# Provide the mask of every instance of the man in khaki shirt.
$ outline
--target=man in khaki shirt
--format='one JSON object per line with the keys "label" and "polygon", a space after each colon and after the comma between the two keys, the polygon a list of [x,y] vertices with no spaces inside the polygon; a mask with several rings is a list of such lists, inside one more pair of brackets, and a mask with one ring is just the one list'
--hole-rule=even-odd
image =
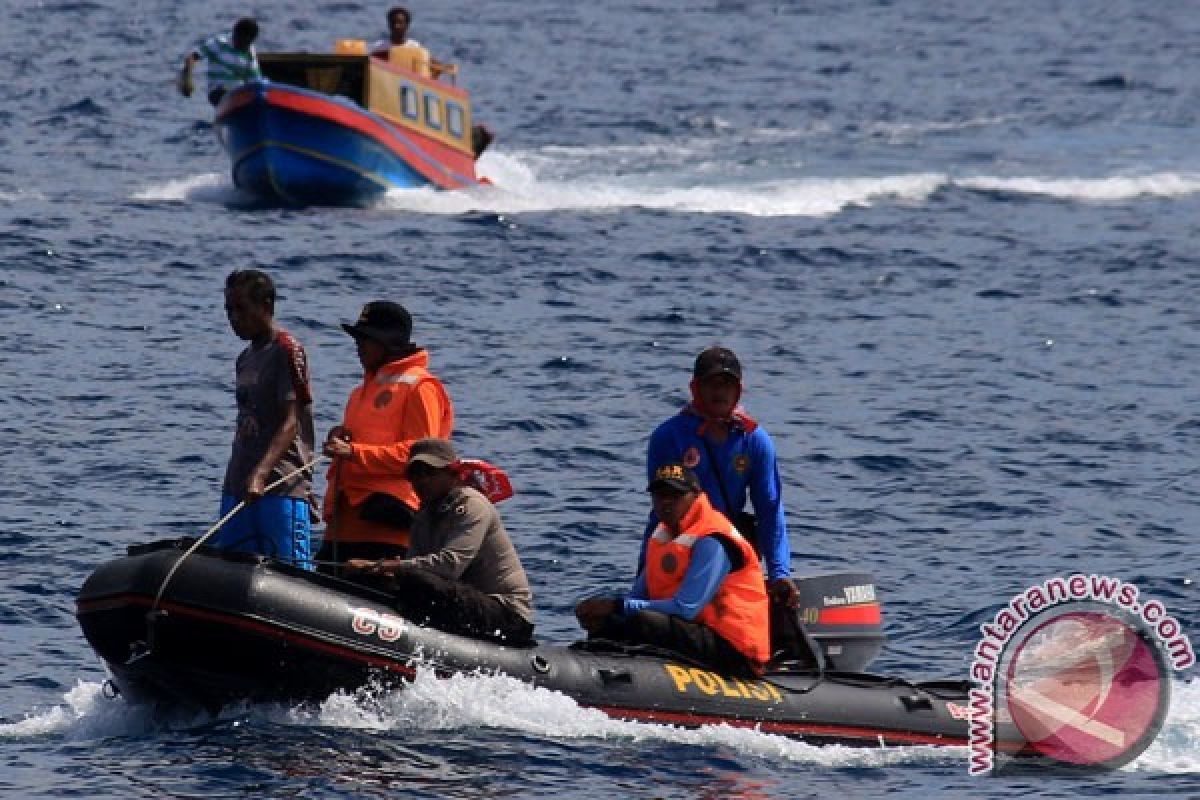
{"label": "man in khaki shirt", "polygon": [[355,559],[347,562],[347,569],[381,577],[376,583],[396,594],[396,608],[408,619],[446,631],[515,644],[532,642],[533,622],[532,595],[524,569],[493,504],[482,493],[464,483],[459,468],[460,460],[449,440],[428,437],[412,444],[406,473],[420,500],[420,508],[414,518],[407,558],[374,560]]}

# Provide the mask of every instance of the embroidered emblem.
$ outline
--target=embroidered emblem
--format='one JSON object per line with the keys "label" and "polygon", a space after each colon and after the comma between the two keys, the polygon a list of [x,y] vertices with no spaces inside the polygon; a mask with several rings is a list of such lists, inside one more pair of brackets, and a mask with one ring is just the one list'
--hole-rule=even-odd
{"label": "embroidered emblem", "polygon": [[674,464],[666,464],[657,468],[654,475],[654,480],[685,480],[685,475],[681,466]]}
{"label": "embroidered emblem", "polygon": [[748,470],[750,465],[750,461],[748,456],[744,454],[740,454],[733,459],[733,469],[739,474],[745,474]]}
{"label": "embroidered emblem", "polygon": [[373,404],[376,409],[381,409],[387,406],[390,402],[394,394],[389,390],[386,389],[379,393],[376,397]]}
{"label": "embroidered emblem", "polygon": [[660,567],[665,574],[673,574],[678,567],[678,561],[675,555],[671,553],[667,553],[662,556],[660,563]]}
{"label": "embroidered emblem", "polygon": [[695,446],[690,447],[684,452],[682,460],[683,465],[688,468],[694,468],[700,463],[700,454]]}

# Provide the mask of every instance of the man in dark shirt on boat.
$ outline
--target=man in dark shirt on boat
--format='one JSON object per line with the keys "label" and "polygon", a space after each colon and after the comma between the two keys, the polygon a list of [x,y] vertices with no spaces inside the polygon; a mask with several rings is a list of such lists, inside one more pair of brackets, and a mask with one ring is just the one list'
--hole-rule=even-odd
{"label": "man in dark shirt on boat", "polygon": [[461,461],[449,440],[429,437],[412,444],[406,474],[420,499],[420,508],[413,520],[409,552],[404,559],[352,559],[345,564],[352,580],[359,578],[394,593],[396,608],[411,621],[455,633],[520,645],[532,641],[533,623],[532,595],[525,571],[493,504],[479,491],[464,481]]}
{"label": "man in dark shirt on boat", "polygon": [[192,72],[196,60],[204,59],[207,65],[206,78],[209,92],[208,100],[215,107],[228,91],[252,79],[261,79],[262,75],[253,46],[258,34],[258,26],[255,18],[240,18],[235,24],[230,34],[218,34],[204,40],[186,57],[178,79],[179,92],[188,98],[194,91]]}
{"label": "man in dark shirt on boat", "polygon": [[310,472],[304,471],[267,493],[265,488],[313,461],[314,435],[309,371],[304,347],[274,321],[275,287],[269,275],[255,269],[231,271],[225,283],[225,308],[232,331],[249,344],[236,359],[237,427],[222,489],[221,514],[222,518],[241,502],[248,504],[221,527],[209,542],[212,546],[268,555],[311,570]]}
{"label": "man in dark shirt on boat", "polygon": [[576,605],[576,616],[591,637],[663,648],[734,674],[760,674],[770,658],[768,598],[762,573],[752,546],[725,517],[711,505],[694,473],[679,463],[659,465],[648,486],[658,523],[644,545],[639,562],[644,565],[628,596],[591,597]]}

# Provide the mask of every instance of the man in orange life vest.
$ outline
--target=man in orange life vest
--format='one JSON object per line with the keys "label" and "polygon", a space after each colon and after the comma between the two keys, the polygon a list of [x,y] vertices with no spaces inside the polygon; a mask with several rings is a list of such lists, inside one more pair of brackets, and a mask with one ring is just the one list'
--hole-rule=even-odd
{"label": "man in orange life vest", "polygon": [[645,544],[640,563],[645,564],[627,597],[595,597],[584,600],[575,608],[578,619],[590,636],[666,648],[731,673],[760,674],[770,657],[769,602],[763,577],[754,549],[723,514],[713,508],[694,473],[679,463],[659,465],[648,486],[659,524]]}
{"label": "man in orange life vest", "polygon": [[351,558],[377,559],[403,557],[407,549],[412,518],[420,503],[411,483],[404,476],[412,443],[427,437],[449,438],[453,423],[453,407],[443,384],[428,371],[429,353],[411,342],[412,318],[404,307],[391,301],[367,302],[355,324],[342,326],[353,337],[364,372],[363,383],[354,389],[346,405],[343,422],[330,431],[324,444],[324,453],[334,459],[329,471],[323,513],[328,528],[317,560],[324,562],[342,562]]}

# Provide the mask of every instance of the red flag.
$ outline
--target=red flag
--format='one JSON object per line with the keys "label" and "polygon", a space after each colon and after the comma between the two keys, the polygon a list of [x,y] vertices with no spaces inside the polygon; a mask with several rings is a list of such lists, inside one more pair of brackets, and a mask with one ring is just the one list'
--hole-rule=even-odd
{"label": "red flag", "polygon": [[514,492],[511,482],[506,473],[500,468],[481,459],[460,459],[455,466],[459,478],[479,491],[493,503],[497,503],[513,496]]}

